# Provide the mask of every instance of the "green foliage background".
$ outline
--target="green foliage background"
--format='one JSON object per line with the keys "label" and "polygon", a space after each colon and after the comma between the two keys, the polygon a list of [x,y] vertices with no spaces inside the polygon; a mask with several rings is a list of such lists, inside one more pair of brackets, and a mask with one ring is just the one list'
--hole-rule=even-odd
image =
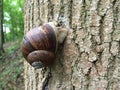
{"label": "green foliage background", "polygon": [[[23,28],[24,30],[23,15],[23,7],[24,3],[23,5],[24,1],[22,0],[3,0],[3,9],[4,15],[3,24],[4,28],[5,42],[8,41],[15,40],[23,36],[23,30],[24,32]],[[5,31],[7,27],[8,29],[9,27],[10,32],[8,33]]]}
{"label": "green foliage background", "polygon": [[[5,42],[3,46],[4,46],[4,51],[5,51],[0,57],[0,86],[0,90],[24,90],[23,73],[23,57],[20,50],[20,46],[21,40],[23,36],[24,29],[23,10],[24,0],[3,0],[3,17],[4,15],[3,22],[4,37],[5,41],[4,39]],[[6,30],[9,29],[9,32]]]}

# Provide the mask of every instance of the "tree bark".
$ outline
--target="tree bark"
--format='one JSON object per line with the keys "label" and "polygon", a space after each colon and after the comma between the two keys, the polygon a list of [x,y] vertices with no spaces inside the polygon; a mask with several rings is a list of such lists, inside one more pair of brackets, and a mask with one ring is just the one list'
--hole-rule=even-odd
{"label": "tree bark", "polygon": [[25,0],[25,8],[24,6],[25,14],[24,19],[25,23],[24,28],[25,28],[24,33],[27,33],[31,28],[39,26],[42,23],[41,20],[45,22],[55,20],[62,24],[65,24],[66,27],[72,29],[69,29],[68,35],[64,43],[64,44],[59,46],[57,51],[55,63],[50,67],[39,69],[35,69],[29,65],[26,61],[24,62],[25,90],[45,90],[45,88],[51,90],[120,90],[120,34],[120,0]]}
{"label": "tree bark", "polygon": [[0,55],[4,52],[3,45],[4,41],[4,37],[3,26],[3,0],[0,0]]}

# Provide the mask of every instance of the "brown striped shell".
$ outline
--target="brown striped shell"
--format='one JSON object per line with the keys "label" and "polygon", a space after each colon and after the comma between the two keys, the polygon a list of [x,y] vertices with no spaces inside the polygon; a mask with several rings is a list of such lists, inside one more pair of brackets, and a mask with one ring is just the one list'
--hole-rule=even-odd
{"label": "brown striped shell", "polygon": [[[21,50],[24,57],[27,61],[29,63],[34,67],[39,68],[45,66],[51,65],[53,62],[55,58],[56,42],[57,44],[56,40],[56,36],[53,28],[48,24],[45,24],[41,26],[30,30],[24,37],[21,45]],[[40,65],[42,66],[39,66]]]}

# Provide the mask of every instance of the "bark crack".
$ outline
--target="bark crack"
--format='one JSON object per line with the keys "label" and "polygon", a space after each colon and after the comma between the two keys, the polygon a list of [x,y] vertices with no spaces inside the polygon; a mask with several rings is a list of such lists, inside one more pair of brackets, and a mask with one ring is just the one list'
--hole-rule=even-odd
{"label": "bark crack", "polygon": [[60,3],[60,9],[57,21],[58,25],[58,26],[62,26],[63,22],[63,20],[62,20],[64,16],[64,10],[65,6],[63,2],[63,0],[61,0]]}
{"label": "bark crack", "polygon": [[90,82],[90,77],[91,67],[90,67],[87,74],[85,75],[86,79],[86,83],[87,81],[86,86],[86,90],[89,90],[90,83],[91,81]]}
{"label": "bark crack", "polygon": [[73,13],[72,15],[73,11],[72,13],[73,4],[73,0],[70,0],[70,2],[68,7],[69,11],[68,9],[69,14],[69,18],[68,16],[69,20],[69,26],[72,27],[72,17]]}
{"label": "bark crack", "polygon": [[49,72],[45,79],[43,83],[42,90],[49,90],[48,83],[49,85],[49,81],[52,76],[51,72]]}
{"label": "bark crack", "polygon": [[104,41],[104,33],[103,35],[104,29],[104,19],[106,15],[106,14],[103,16],[101,16],[99,29],[100,37],[100,43],[101,45]]}
{"label": "bark crack", "polygon": [[54,6],[51,0],[48,0],[48,20],[49,22],[53,20],[54,19],[53,15],[54,15],[53,9],[54,11]]}

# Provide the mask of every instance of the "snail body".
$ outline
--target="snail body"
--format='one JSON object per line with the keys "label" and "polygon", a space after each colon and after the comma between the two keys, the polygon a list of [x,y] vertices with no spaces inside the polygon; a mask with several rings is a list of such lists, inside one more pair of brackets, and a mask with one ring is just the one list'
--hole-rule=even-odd
{"label": "snail body", "polygon": [[[55,24],[54,22],[50,22],[50,23],[43,24],[42,26],[35,28],[31,29],[24,37],[21,45],[21,50],[23,55],[25,59],[29,64],[35,68],[43,68],[41,67],[52,65],[52,63],[53,63],[55,59],[55,55],[57,47],[57,45],[59,42],[60,41],[61,44],[61,40],[59,40],[57,39],[60,38],[60,34],[58,30],[57,28],[56,30]],[[66,35],[67,35],[67,31],[65,30]],[[65,36],[64,37],[65,39]]]}

